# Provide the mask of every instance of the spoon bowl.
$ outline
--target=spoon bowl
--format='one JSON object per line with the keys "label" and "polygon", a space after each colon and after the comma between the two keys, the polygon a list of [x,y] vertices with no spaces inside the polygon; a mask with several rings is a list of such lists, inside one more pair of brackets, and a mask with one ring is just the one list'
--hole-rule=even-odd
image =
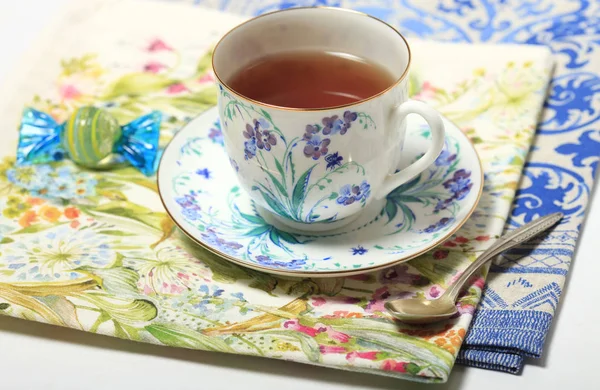
{"label": "spoon bowl", "polygon": [[424,298],[415,298],[389,301],[385,303],[385,309],[396,318],[407,324],[422,324],[440,321],[450,318],[455,315],[458,311],[454,302],[448,296],[433,300],[429,300]]}
{"label": "spoon bowl", "polygon": [[539,218],[508,233],[495,242],[477,259],[467,267],[453,284],[438,298],[434,300],[429,300],[422,298],[400,299],[392,300],[385,303],[385,307],[391,315],[402,322],[409,324],[423,324],[441,321],[449,318],[457,313],[456,302],[460,292],[464,286],[481,266],[494,258],[499,254],[509,249],[519,245],[553,226],[562,219],[563,214],[559,212]]}

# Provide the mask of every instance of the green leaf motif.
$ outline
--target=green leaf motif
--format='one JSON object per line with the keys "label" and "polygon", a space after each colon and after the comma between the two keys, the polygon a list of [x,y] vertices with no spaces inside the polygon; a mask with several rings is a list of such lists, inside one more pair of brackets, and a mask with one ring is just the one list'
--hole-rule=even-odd
{"label": "green leaf motif", "polygon": [[278,236],[283,240],[291,244],[298,244],[302,243],[296,238],[296,236],[290,233],[281,230],[275,229],[273,230],[276,231]]}
{"label": "green leaf motif", "polygon": [[270,178],[272,182],[273,182],[280,194],[284,196],[285,197],[287,197],[287,192],[283,185],[281,184],[277,178],[267,170],[264,170]]}
{"label": "green leaf motif", "polygon": [[278,160],[279,159],[274,159],[276,167],[279,173],[284,180],[285,180],[285,177],[284,170],[281,164]]}
{"label": "green leaf motif", "polygon": [[396,203],[389,199],[388,199],[385,206],[384,211],[388,218],[388,223],[394,219],[396,217],[398,209]]}
{"label": "green leaf motif", "polygon": [[107,268],[103,269],[88,267],[81,267],[74,270],[79,272],[84,273],[92,277],[98,281],[103,290],[110,294],[122,297],[135,297],[139,295],[139,291],[137,285],[140,276],[132,269],[121,267]]}
{"label": "green leaf motif", "polygon": [[165,215],[164,213],[154,212],[147,208],[127,201],[112,201],[98,206],[93,209],[89,209],[87,210],[93,214],[99,212],[122,217],[137,221],[155,229],[161,230],[161,222]]}
{"label": "green leaf motif", "polygon": [[164,75],[146,72],[139,72],[124,75],[113,83],[108,89],[103,99],[110,99],[118,96],[127,95],[141,95],[160,90],[175,82]]}
{"label": "green leaf motif", "polygon": [[279,202],[262,190],[258,189],[265,200],[266,202],[272,210],[273,211],[281,216],[285,217],[290,218],[289,213],[286,212],[281,206]]}
{"label": "green leaf motif", "polygon": [[50,224],[35,224],[24,228],[12,233],[14,235],[19,234],[23,234],[36,233],[47,229],[56,227],[67,223],[69,222],[62,222],[64,223]]}
{"label": "green leaf motif", "polygon": [[261,225],[265,224],[265,221],[261,218],[257,216],[253,215],[246,214],[241,212],[239,212],[239,215],[246,220],[251,223]]}
{"label": "green leaf motif", "polygon": [[152,324],[145,327],[146,330],[162,343],[169,346],[193,349],[200,349],[208,351],[225,352],[231,353],[236,352],[226,342],[219,338],[207,336],[182,326],[162,324]]}
{"label": "green leaf motif", "polygon": [[136,234],[125,232],[127,231],[117,230],[113,230],[110,229],[106,230],[101,230],[97,232],[100,234],[117,236],[135,236]]}
{"label": "green leaf motif", "polygon": [[78,297],[86,300],[104,311],[113,319],[121,323],[132,324],[146,322],[153,320],[158,314],[156,306],[151,301],[144,299],[136,299],[122,298],[111,295],[107,295],[102,293],[79,294]]}
{"label": "green leaf motif", "polygon": [[262,225],[264,226],[260,226],[253,229],[244,234],[246,236],[250,237],[254,237],[259,236],[269,231],[270,228],[271,230],[271,227],[267,225]]}
{"label": "green leaf motif", "polygon": [[292,196],[292,206],[295,213],[298,218],[302,216],[298,215],[303,202],[306,195],[306,191],[310,177],[312,171],[316,165],[315,164],[302,174],[299,178],[294,188]]}
{"label": "green leaf motif", "polygon": [[139,330],[132,326],[113,321],[115,329],[114,335],[119,338],[133,340],[137,341],[140,340],[139,334]]}
{"label": "green leaf motif", "polygon": [[3,237],[1,241],[0,239],[0,244],[5,244],[14,242],[14,240],[12,238],[8,237]]}

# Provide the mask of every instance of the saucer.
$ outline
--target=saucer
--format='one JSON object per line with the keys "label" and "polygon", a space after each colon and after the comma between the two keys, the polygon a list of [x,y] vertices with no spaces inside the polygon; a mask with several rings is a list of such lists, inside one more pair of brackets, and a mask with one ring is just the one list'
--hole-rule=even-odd
{"label": "saucer", "polygon": [[[444,150],[433,165],[420,175],[396,189],[384,199],[371,203],[350,223],[336,230],[317,233],[292,231],[275,220],[270,213],[259,210],[238,183],[235,171],[237,166],[225,153],[217,108],[212,108],[195,119],[180,130],[164,151],[158,171],[158,186],[161,199],[168,213],[181,230],[195,242],[225,259],[241,265],[269,273],[307,277],[345,276],[383,268],[411,259],[433,248],[448,238],[464,224],[476,207],[483,188],[483,172],[479,158],[471,142],[453,123],[445,118],[446,138]],[[402,159],[405,166],[420,157],[428,149],[430,133],[424,120],[415,114],[407,117],[407,132]]]}

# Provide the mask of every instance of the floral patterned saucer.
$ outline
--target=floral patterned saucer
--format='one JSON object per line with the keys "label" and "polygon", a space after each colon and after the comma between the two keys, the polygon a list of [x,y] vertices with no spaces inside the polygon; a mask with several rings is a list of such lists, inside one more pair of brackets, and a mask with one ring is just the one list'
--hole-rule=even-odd
{"label": "floral patterned saucer", "polygon": [[[414,258],[439,244],[458,230],[475,209],[483,188],[483,173],[477,153],[468,139],[454,124],[445,119],[446,141],[444,150],[434,164],[421,175],[394,190],[386,199],[374,201],[365,208],[355,221],[337,230],[316,234],[293,232],[280,226],[268,215],[259,212],[247,194],[240,188],[234,170],[238,168],[225,154],[217,109],[213,108],[193,120],[176,135],[164,152],[158,172],[159,193],[167,211],[182,231],[194,241],[224,258],[241,265],[267,272],[295,276],[344,276],[382,268]],[[406,166],[427,151],[430,134],[425,122],[417,115],[409,115],[403,161]]]}

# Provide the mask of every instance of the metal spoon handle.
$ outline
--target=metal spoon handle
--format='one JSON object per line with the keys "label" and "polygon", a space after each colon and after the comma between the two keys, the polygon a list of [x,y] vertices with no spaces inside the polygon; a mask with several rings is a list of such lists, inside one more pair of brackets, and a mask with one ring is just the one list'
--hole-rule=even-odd
{"label": "metal spoon handle", "polygon": [[563,217],[562,213],[558,212],[537,219],[511,231],[498,239],[495,243],[477,258],[474,262],[469,265],[453,285],[448,288],[443,295],[448,296],[452,301],[456,301],[457,298],[464,285],[479,268],[488,261],[494,258],[501,253],[509,249],[529,240],[535,236],[543,232],[558,223]]}

